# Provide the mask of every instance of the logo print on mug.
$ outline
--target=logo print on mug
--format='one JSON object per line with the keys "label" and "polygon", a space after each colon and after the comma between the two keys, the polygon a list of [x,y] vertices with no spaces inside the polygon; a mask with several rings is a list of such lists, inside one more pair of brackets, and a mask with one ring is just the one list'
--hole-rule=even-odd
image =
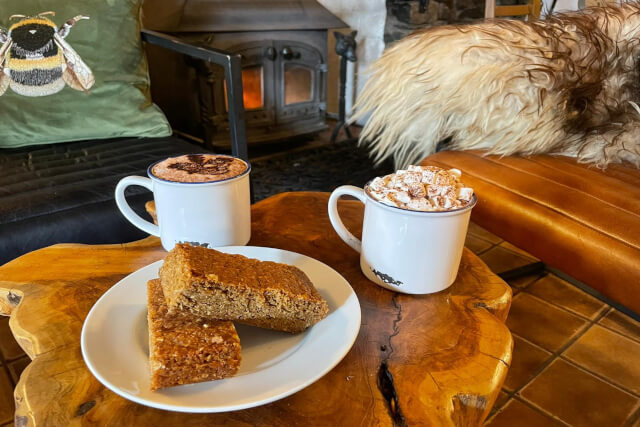
{"label": "logo print on mug", "polygon": [[207,243],[203,243],[192,241],[180,241],[182,242],[176,242],[179,243],[187,244],[193,246],[200,246],[205,248],[209,248],[209,244]]}
{"label": "logo print on mug", "polygon": [[388,284],[392,285],[401,286],[403,283],[401,281],[395,280],[393,278],[386,274],[382,273],[378,271],[373,268],[371,268],[371,270],[379,279]]}
{"label": "logo print on mug", "polygon": [[[249,162],[231,156],[214,154],[190,154],[182,156],[170,158],[152,164],[147,171],[148,177],[131,176],[123,178],[116,187],[116,202],[123,215],[134,225],[147,233],[160,237],[164,248],[169,252],[176,243],[185,242],[207,247],[238,245],[246,245],[250,239],[251,231],[249,174],[251,169]],[[124,192],[129,185],[137,185],[145,187],[153,192],[158,225],[153,224],[137,215],[125,201]]]}

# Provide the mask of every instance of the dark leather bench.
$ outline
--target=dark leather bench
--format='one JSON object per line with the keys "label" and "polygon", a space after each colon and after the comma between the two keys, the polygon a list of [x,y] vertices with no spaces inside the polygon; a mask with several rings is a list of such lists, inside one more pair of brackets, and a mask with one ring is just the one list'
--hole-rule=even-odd
{"label": "dark leather bench", "polygon": [[[123,139],[100,141],[87,141],[14,149],[0,150],[0,265],[27,252],[56,243],[120,243],[141,239],[147,235],[133,226],[120,214],[113,197],[115,186],[121,178],[133,174],[145,176],[147,167],[158,159],[185,153],[203,152],[202,147],[174,137],[154,139]],[[139,187],[131,187],[130,202],[140,213],[144,211],[144,203],[152,197],[148,191]]]}
{"label": "dark leather bench", "polygon": [[545,263],[562,271],[636,313],[640,313],[640,170],[627,165],[611,165],[605,170],[579,163],[570,158],[558,156],[506,157],[484,156],[478,151],[449,152],[438,152],[426,158],[422,163],[463,170],[464,183],[473,187],[480,199],[472,212],[472,220],[499,236],[534,255]]}

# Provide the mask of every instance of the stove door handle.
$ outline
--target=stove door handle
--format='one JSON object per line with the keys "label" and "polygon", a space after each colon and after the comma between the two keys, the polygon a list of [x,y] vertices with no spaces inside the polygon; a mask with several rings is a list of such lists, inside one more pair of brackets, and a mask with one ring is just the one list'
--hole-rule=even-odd
{"label": "stove door handle", "polygon": [[301,56],[300,52],[296,52],[294,51],[289,47],[284,47],[281,52],[282,57],[286,60],[297,59],[299,59]]}
{"label": "stove door handle", "polygon": [[273,47],[269,47],[265,49],[264,53],[264,57],[269,60],[272,61],[274,61],[277,57],[277,52],[275,48]]}

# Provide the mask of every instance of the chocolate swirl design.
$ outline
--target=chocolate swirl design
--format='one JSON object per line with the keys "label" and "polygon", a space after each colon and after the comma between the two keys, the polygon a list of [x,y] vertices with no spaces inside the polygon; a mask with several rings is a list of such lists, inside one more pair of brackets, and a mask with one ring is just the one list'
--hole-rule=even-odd
{"label": "chocolate swirl design", "polygon": [[225,157],[220,157],[205,159],[205,156],[193,154],[187,156],[189,162],[179,162],[169,165],[168,168],[180,170],[191,174],[216,175],[220,175],[228,173],[230,164],[235,160],[233,158]]}

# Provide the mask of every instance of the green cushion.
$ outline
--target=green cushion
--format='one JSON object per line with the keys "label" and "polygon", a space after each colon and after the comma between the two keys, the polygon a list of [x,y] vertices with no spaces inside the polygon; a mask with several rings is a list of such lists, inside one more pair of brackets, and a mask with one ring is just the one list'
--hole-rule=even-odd
{"label": "green cushion", "polygon": [[10,16],[16,14],[31,16],[48,11],[55,11],[55,16],[46,15],[60,28],[69,19],[79,15],[89,16],[90,20],[82,20],[76,23],[65,40],[78,54],[93,72],[95,83],[87,93],[73,89],[67,85],[59,92],[51,95],[31,97],[17,94],[10,87],[0,98],[0,147],[13,147],[80,140],[141,136],[158,137],[171,135],[171,129],[162,112],[151,102],[147,64],[141,45],[139,18],[140,0],[0,0],[0,28],[7,30],[19,20],[9,20]]}

